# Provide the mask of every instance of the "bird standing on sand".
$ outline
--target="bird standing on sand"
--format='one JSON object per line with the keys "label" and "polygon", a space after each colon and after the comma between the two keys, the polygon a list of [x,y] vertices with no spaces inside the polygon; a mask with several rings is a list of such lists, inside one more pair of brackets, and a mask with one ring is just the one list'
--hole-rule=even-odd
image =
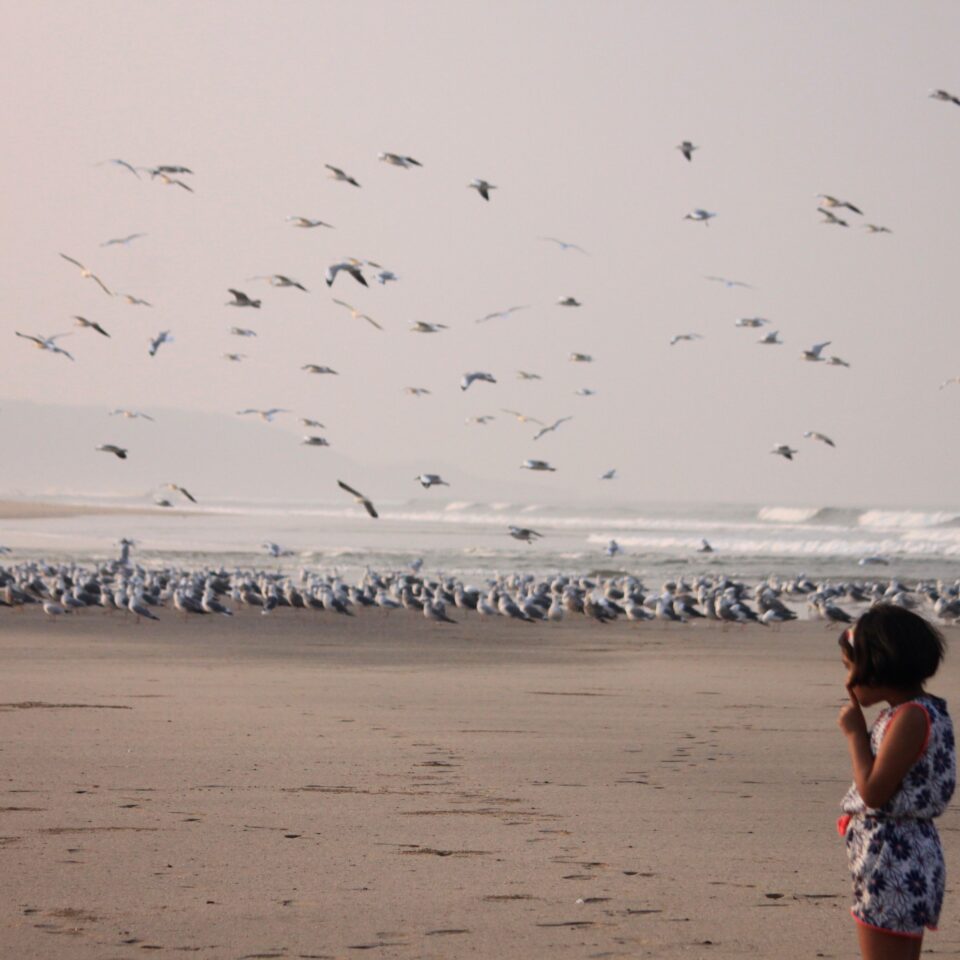
{"label": "bird standing on sand", "polygon": [[372,518],[376,519],[379,515],[370,499],[355,489],[338,479],[337,482],[338,486],[346,492],[352,495],[357,503],[363,506],[366,511]]}

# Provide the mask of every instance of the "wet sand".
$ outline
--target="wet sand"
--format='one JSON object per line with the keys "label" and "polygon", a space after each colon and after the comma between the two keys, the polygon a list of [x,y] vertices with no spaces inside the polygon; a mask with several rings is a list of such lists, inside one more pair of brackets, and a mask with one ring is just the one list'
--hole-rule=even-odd
{"label": "wet sand", "polygon": [[[842,700],[834,630],[803,622],[774,629],[617,623],[540,625],[471,619],[454,626],[429,624],[407,612],[362,611],[352,619],[282,610],[269,619],[253,613],[182,620],[165,610],[161,622],[136,625],[130,617],[89,612],[52,623],[35,610],[0,611],[0,952],[4,957],[109,960],[155,954],[209,958],[694,957],[851,957],[856,953],[844,852],[833,826],[850,771],[835,717]],[[938,954],[960,951],[960,900],[949,878],[960,876],[959,819],[953,809],[940,822],[948,863],[948,894],[940,932],[927,938]],[[953,658],[931,689],[959,705],[960,669]]]}

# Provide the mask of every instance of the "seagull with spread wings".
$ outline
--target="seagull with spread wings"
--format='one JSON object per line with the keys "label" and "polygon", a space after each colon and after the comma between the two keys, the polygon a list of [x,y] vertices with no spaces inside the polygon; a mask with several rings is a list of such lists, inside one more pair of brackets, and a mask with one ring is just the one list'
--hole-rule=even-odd
{"label": "seagull with spread wings", "polygon": [[282,408],[276,408],[262,409],[248,408],[237,412],[237,415],[244,415],[255,414],[259,416],[262,421],[270,423],[277,414],[282,413],[289,412],[289,410]]}
{"label": "seagull with spread wings", "polygon": [[332,302],[347,309],[350,313],[353,319],[358,320],[365,320],[377,329],[382,330],[382,326],[371,317],[365,314],[347,302],[334,298]]}
{"label": "seagull with spread wings", "polygon": [[552,424],[544,427],[533,437],[534,441],[539,439],[548,433],[554,432],[564,423],[573,419],[573,416],[566,416],[557,420]]}
{"label": "seagull with spread wings", "polygon": [[340,488],[354,497],[355,502],[363,506],[366,511],[372,518],[376,519],[379,515],[370,499],[341,480],[336,481]]}
{"label": "seagull with spread wings", "polygon": [[320,227],[326,227],[334,230],[334,226],[321,220],[300,216],[287,216],[286,221],[299,228],[310,229]]}
{"label": "seagull with spread wings", "polygon": [[45,350],[57,354],[62,354],[72,361],[75,359],[71,354],[62,348],[56,345],[56,340],[70,334],[62,333],[51,336],[37,335],[28,335],[15,330],[16,336],[32,341],[38,349]]}
{"label": "seagull with spread wings", "polygon": [[475,189],[482,198],[486,201],[490,200],[489,191],[498,188],[491,183],[481,178],[476,178],[467,185],[468,188]]}
{"label": "seagull with spread wings", "polygon": [[338,181],[345,182],[359,188],[360,186],[359,182],[343,170],[330,164],[323,164],[330,172],[329,177]]}
{"label": "seagull with spread wings", "polygon": [[59,255],[67,261],[80,269],[82,277],[94,280],[106,294],[113,296],[112,292],[104,283],[101,279],[77,260],[61,252]]}
{"label": "seagull with spread wings", "polygon": [[123,237],[110,239],[100,244],[101,247],[106,247],[116,245],[128,246],[132,241],[148,235],[145,233],[134,233]]}
{"label": "seagull with spread wings", "polygon": [[91,321],[81,316],[75,316],[73,317],[76,326],[86,329],[91,329],[100,334],[110,339],[110,335],[97,321]]}
{"label": "seagull with spread wings", "polygon": [[558,238],[546,236],[542,236],[538,238],[542,241],[556,243],[561,251],[571,250],[575,250],[585,255],[589,255],[587,251],[579,245],[575,243],[564,241]]}
{"label": "seagull with spread wings", "polygon": [[502,319],[507,317],[513,313],[524,309],[528,309],[530,305],[520,305],[516,306],[512,306],[506,309],[489,313],[482,317],[476,319],[475,322],[479,323],[488,321],[494,319]]}

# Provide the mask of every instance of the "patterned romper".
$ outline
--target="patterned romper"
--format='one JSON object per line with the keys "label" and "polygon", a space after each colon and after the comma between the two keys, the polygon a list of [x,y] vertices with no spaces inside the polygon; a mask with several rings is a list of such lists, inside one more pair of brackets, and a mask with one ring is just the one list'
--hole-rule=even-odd
{"label": "patterned romper", "polygon": [[[931,820],[943,813],[957,785],[954,731],[944,700],[925,693],[907,702],[922,708],[928,717],[928,735],[919,756],[893,797],[880,809],[867,808],[854,783],[840,804],[844,813],[837,826],[845,841],[853,882],[852,914],[858,922],[883,931],[910,937],[922,937],[925,927],[936,929],[943,898],[945,882],[944,861],[938,831]],[[907,708],[907,703],[880,712],[870,736],[871,749],[875,757],[886,731],[897,710]]]}

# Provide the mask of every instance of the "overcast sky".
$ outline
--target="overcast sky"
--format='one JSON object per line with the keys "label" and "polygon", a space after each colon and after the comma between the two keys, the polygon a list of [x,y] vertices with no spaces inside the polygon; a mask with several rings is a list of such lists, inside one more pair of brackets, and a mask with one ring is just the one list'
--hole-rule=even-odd
{"label": "overcast sky", "polygon": [[[957,506],[959,387],[937,388],[960,370],[955,229],[960,211],[960,106],[928,98],[933,87],[960,93],[957,3],[583,2],[101,2],[6,4],[3,260],[4,308],[0,322],[0,423],[8,440],[0,462],[0,490],[137,490],[166,479],[236,495],[328,492],[343,469],[385,497],[416,493],[411,471],[447,470],[453,498],[538,497]],[[365,290],[344,274],[327,290],[324,268],[345,255],[371,259],[397,272],[399,282]],[[99,321],[112,339],[82,329],[60,342],[77,360],[39,351],[13,335],[70,331],[74,313]],[[117,157],[136,165],[183,164],[193,193],[101,161]],[[852,201],[865,215],[842,211],[850,227],[826,226],[815,209],[819,192]],[[58,252],[80,259],[116,291],[148,299],[153,308],[129,306],[82,277]],[[301,449],[295,414],[322,420],[331,449]],[[575,418],[539,442],[503,408],[541,419]],[[786,344],[767,348],[735,319],[767,316]],[[825,339],[850,369],[802,362],[800,350]],[[294,411],[271,425],[234,416],[238,409],[272,406]],[[119,406],[152,412],[157,423],[120,423],[106,413]],[[263,299],[260,311],[226,307],[228,286]],[[407,171],[377,161],[381,150],[409,154],[424,165]],[[291,214],[322,218],[337,229],[298,230],[284,220]],[[294,276],[310,290],[274,289],[253,274]],[[544,457],[558,472],[530,475],[518,467],[525,457]],[[458,388],[466,370],[490,370],[499,382]],[[334,295],[381,322],[382,333],[332,303]],[[466,185],[476,176],[498,185],[487,204]],[[126,463],[93,450],[107,441],[130,446]],[[176,338],[150,359],[147,341],[165,328]],[[326,162],[352,173],[361,189],[327,178]],[[435,336],[408,332],[415,319],[449,325]],[[718,213],[708,227],[682,219],[695,206]],[[514,304],[530,308],[480,325],[476,318]],[[777,442],[800,449],[792,464],[768,453]],[[309,362],[335,367],[337,377],[309,375],[298,368]],[[831,435],[836,449],[801,438],[806,429]],[[674,147],[685,138],[700,146],[689,164]],[[542,236],[574,241],[590,254],[562,250]],[[753,288],[726,288],[706,275],[741,279]],[[99,244],[135,232],[148,234],[127,246]],[[257,339],[229,336],[232,324],[255,328]],[[671,336],[690,331],[704,339],[669,346]],[[498,417],[484,428],[464,421],[479,413]],[[433,391],[419,401],[403,394],[406,385]],[[596,479],[612,466],[620,472],[615,486]],[[594,356],[592,365],[568,362],[574,350]],[[892,234],[870,235],[863,222],[889,226]],[[580,309],[555,305],[566,294],[578,297]],[[221,359],[228,350],[249,355],[241,364]],[[543,380],[520,381],[519,369],[537,372]]]}

